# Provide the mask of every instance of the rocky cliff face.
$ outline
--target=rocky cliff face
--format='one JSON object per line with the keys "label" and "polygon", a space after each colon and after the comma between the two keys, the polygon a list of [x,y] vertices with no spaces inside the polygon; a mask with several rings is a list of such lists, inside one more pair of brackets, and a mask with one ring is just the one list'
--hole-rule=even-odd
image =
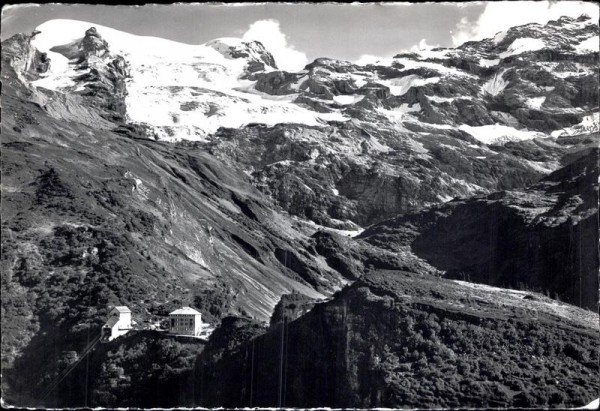
{"label": "rocky cliff face", "polygon": [[[333,228],[364,226],[452,198],[526,186],[559,167],[560,158],[574,148],[557,143],[559,136],[597,128],[598,52],[594,42],[598,35],[598,26],[584,16],[579,19],[562,18],[544,25],[534,24],[517,27],[480,42],[470,42],[456,49],[439,49],[402,54],[364,66],[320,57],[299,73],[278,72],[272,57],[260,43],[221,38],[196,47],[155,40],[152,53],[139,51],[147,40],[102,27],[79,38],[87,28],[84,23],[58,21],[42,24],[37,45],[58,57],[76,58],[87,49],[96,54],[111,50],[128,64],[127,95],[115,94],[125,108],[127,121],[145,130],[145,135],[164,140],[198,140],[216,155],[235,160],[252,176],[254,185],[290,213]],[[97,65],[81,79],[76,73],[46,76],[40,83],[59,92],[93,78],[94,87],[106,87],[106,81],[96,81]],[[59,44],[69,38],[76,38],[71,43]],[[59,24],[64,34],[55,35]],[[95,55],[95,61],[109,62]]]}
{"label": "rocky cliff face", "polygon": [[43,53],[31,46],[31,40],[39,33],[35,32],[30,35],[21,34],[13,36],[2,44],[3,48],[2,59],[3,65],[9,65],[13,67],[20,80],[24,82],[33,81],[39,79],[41,75],[47,71],[50,63],[47,54]]}
{"label": "rocky cliff face", "polygon": [[415,214],[407,215],[371,227],[359,236],[372,244],[393,250],[408,246],[419,256],[446,273],[447,277],[461,279],[498,286],[542,291],[561,300],[594,310],[598,303],[598,254],[596,248],[598,241],[598,148],[584,152],[565,167],[558,170],[526,190],[498,192],[487,196],[455,201]]}
{"label": "rocky cliff face", "polygon": [[[595,308],[597,301],[598,64],[598,26],[584,17],[513,28],[498,36],[456,48],[406,53],[365,66],[321,57],[296,74],[278,70],[270,53],[260,43],[221,38],[198,46],[136,36],[83,22],[51,21],[40,26],[34,36],[18,35],[2,43],[2,202],[2,334],[3,399],[14,404],[77,406],[85,399],[67,388],[81,385],[77,371],[46,398],[43,391],[74,362],[101,325],[110,305],[129,305],[143,332],[122,341],[127,351],[121,359],[116,343],[97,352],[89,406],[147,405],[146,382],[184,391],[192,385],[197,395],[168,396],[160,405],[291,406],[514,406],[576,405],[591,392],[592,326],[580,320],[594,314],[551,301],[542,295],[486,288],[448,278],[541,292],[582,307]],[[151,332],[172,307],[194,305],[211,324],[226,318],[207,347],[173,344]],[[275,356],[283,337],[287,352],[285,380]],[[507,339],[528,355],[517,357],[503,351]],[[153,370],[146,376],[134,366],[144,356]],[[178,364],[159,374],[163,354]],[[545,360],[522,372],[532,355]],[[542,322],[533,321],[527,313],[541,312]],[[498,295],[507,298],[505,306],[495,304]],[[252,357],[264,368],[252,371]],[[113,389],[127,379],[126,391]],[[469,352],[464,362],[455,353]]]}
{"label": "rocky cliff face", "polygon": [[297,74],[282,72],[256,73],[255,89],[279,99],[286,97],[317,112],[343,115],[343,119],[326,127],[282,126],[224,130],[209,145],[213,151],[240,161],[253,173],[255,185],[291,213],[331,227],[340,226],[339,220],[365,225],[456,197],[526,186],[558,167],[560,158],[574,148],[556,143],[562,141],[558,137],[597,130],[598,52],[594,42],[598,35],[598,26],[584,17],[576,20],[564,18],[544,26],[534,24],[514,28],[491,39],[467,44],[457,49],[440,49],[410,54],[399,54],[392,59],[363,66],[330,59],[318,59]]}

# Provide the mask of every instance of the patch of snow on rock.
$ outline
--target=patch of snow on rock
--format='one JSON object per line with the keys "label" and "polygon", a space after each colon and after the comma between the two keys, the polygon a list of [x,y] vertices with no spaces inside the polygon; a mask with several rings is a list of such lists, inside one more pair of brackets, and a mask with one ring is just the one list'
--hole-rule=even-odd
{"label": "patch of snow on rock", "polygon": [[431,101],[439,103],[452,102],[458,99],[468,100],[472,100],[472,96],[465,96],[445,97],[441,97],[430,95],[425,96]]}
{"label": "patch of snow on rock", "polygon": [[600,398],[599,398],[592,401],[588,404],[584,406],[576,408],[574,409],[581,409],[598,410],[600,406]]}
{"label": "patch of snow on rock", "polygon": [[483,67],[490,67],[498,65],[500,61],[500,59],[485,59],[481,58],[479,61],[479,65]]}
{"label": "patch of snow on rock", "polygon": [[64,56],[58,53],[50,51],[47,51],[47,56],[50,60],[50,64],[47,73],[42,74],[42,78],[31,83],[36,87],[44,88],[54,90],[61,88],[65,88],[74,87],[75,85],[73,78],[79,74],[79,73],[75,71],[69,63],[69,60]]}
{"label": "patch of snow on rock", "polygon": [[552,137],[568,136],[572,136],[576,135],[596,132],[600,132],[600,113],[596,112],[584,117],[580,123],[569,127],[558,130],[553,131],[551,134]]}
{"label": "patch of snow on rock", "polygon": [[388,87],[390,89],[390,93],[394,96],[400,96],[405,94],[410,88],[415,87],[423,86],[423,85],[436,83],[440,81],[440,77],[423,78],[417,75],[409,75],[403,77],[386,80],[378,80],[377,82]]}
{"label": "patch of snow on rock", "polygon": [[350,78],[354,81],[355,85],[360,88],[367,84],[367,81],[364,76],[353,74],[349,74]]}
{"label": "patch of snow on rock", "polygon": [[594,36],[585,40],[578,44],[575,48],[579,53],[598,52],[600,49],[600,37],[598,36]]}
{"label": "patch of snow on rock", "polygon": [[511,141],[519,141],[546,137],[543,133],[526,130],[520,130],[507,126],[497,124],[480,126],[471,126],[464,124],[459,127],[459,128],[485,144],[502,144]]}
{"label": "patch of snow on rock", "polygon": [[545,101],[546,99],[545,95],[540,97],[538,97],[527,99],[525,103],[527,107],[534,109],[539,110]]}
{"label": "patch of snow on rock", "polygon": [[496,34],[492,40],[495,44],[498,44],[502,42],[506,37],[508,33],[508,31],[501,31]]}
{"label": "patch of snow on rock", "polygon": [[341,105],[349,105],[354,104],[360,101],[364,98],[364,95],[339,95],[333,97],[333,100],[337,103]]}
{"label": "patch of snow on rock", "polygon": [[558,63],[554,62],[545,62],[543,65],[544,69],[555,77],[562,78],[586,76],[596,74],[592,71],[585,65],[577,62],[573,63],[571,62],[566,68]]}
{"label": "patch of snow on rock", "polygon": [[546,45],[544,41],[540,39],[529,38],[525,37],[526,38],[519,38],[513,41],[506,51],[499,54],[498,56],[502,59],[507,57],[524,53],[530,51],[534,51],[542,49],[546,47]]}
{"label": "patch of snow on rock", "polygon": [[421,61],[416,61],[412,59],[406,58],[396,58],[392,60],[403,65],[405,70],[420,68],[428,68],[436,71],[441,74],[450,75],[462,76],[467,77],[476,77],[471,74],[461,70],[451,67],[447,67],[443,65],[438,63]]}
{"label": "patch of snow on rock", "polygon": [[422,59],[447,59],[450,57],[449,54],[452,50],[445,49],[439,50],[426,49],[422,49],[417,52],[417,53],[419,57],[417,58]]}
{"label": "patch of snow on rock", "polygon": [[401,124],[406,117],[407,113],[417,112],[421,111],[420,103],[414,104],[410,106],[406,103],[392,109],[386,109],[381,107],[377,108],[377,112],[387,117],[391,122]]}

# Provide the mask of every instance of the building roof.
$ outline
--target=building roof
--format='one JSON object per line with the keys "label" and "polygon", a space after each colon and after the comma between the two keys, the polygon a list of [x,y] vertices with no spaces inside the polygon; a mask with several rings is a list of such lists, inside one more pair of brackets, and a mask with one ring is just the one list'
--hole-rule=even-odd
{"label": "building roof", "polygon": [[104,327],[107,327],[112,328],[119,320],[120,319],[114,316],[110,318],[109,318],[107,322],[105,323]]}
{"label": "building roof", "polygon": [[179,315],[183,314],[192,315],[201,315],[201,313],[189,307],[182,307],[168,314],[171,315]]}
{"label": "building roof", "polygon": [[131,313],[131,310],[126,306],[117,306],[112,309],[115,310],[116,310],[121,313]]}

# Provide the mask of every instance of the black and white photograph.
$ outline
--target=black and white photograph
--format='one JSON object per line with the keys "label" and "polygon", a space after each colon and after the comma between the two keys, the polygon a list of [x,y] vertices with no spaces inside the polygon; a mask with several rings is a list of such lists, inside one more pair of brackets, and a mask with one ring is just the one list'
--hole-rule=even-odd
{"label": "black and white photograph", "polygon": [[4,4],[1,13],[1,407],[9,409],[471,409],[598,409],[600,396],[599,237],[600,103],[599,3],[588,1],[483,1],[475,2],[374,2],[106,4]]}

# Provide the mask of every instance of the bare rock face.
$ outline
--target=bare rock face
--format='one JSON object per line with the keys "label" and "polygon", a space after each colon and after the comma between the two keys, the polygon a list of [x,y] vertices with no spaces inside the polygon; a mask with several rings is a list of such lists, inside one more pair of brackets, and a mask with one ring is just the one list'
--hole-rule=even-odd
{"label": "bare rock face", "polygon": [[[519,147],[526,145],[523,150],[508,151],[501,145],[492,153],[467,161],[470,156],[482,154],[472,140],[458,132],[449,137],[423,135],[417,143],[411,139],[401,140],[394,132],[344,123],[323,128],[292,125],[269,127],[256,126],[240,130],[229,129],[220,131],[215,140],[207,144],[211,152],[223,158],[234,158],[251,170],[255,186],[292,214],[311,219],[319,224],[340,229],[339,219],[349,228],[353,224],[368,225],[405,212],[410,212],[447,198],[464,197],[474,193],[521,186],[533,183],[541,174],[517,158],[523,151],[543,149],[537,144],[518,143]],[[560,154],[561,148],[550,148],[548,152],[548,160]],[[381,145],[383,138],[387,138],[394,149]]]}
{"label": "bare rock face", "polygon": [[285,95],[291,93],[290,85],[294,82],[297,81],[300,76],[294,73],[290,73],[283,71],[275,71],[267,73],[261,73],[255,76],[257,81],[255,86],[256,90],[272,95]]}
{"label": "bare rock face", "polygon": [[30,35],[21,34],[17,34],[2,43],[2,61],[4,66],[10,66],[22,81],[32,81],[37,79],[48,70],[50,62],[45,53],[42,53],[30,45],[31,40],[37,33],[35,32]]}
{"label": "bare rock face", "polygon": [[271,53],[265,48],[261,42],[257,41],[246,42],[235,39],[216,39],[207,43],[208,46],[213,48],[222,54],[227,58],[234,59],[242,59],[246,60],[246,69],[243,77],[254,78],[254,74],[258,72],[263,72],[266,68],[277,69],[277,66]]}
{"label": "bare rock face", "polygon": [[91,27],[91,28],[87,30],[81,44],[84,52],[89,55],[89,54],[93,54],[97,56],[102,55],[108,52],[108,44],[101,37],[98,33],[95,27]]}
{"label": "bare rock face", "polygon": [[109,49],[109,45],[100,35],[95,28],[91,27],[85,33],[83,38],[67,45],[53,47],[51,50],[67,57],[78,74],[73,78],[76,90],[73,94],[83,96],[89,105],[98,109],[101,117],[113,123],[122,123],[125,119],[125,104],[124,100],[127,93],[125,84],[128,74],[127,61],[121,56],[112,54]]}

